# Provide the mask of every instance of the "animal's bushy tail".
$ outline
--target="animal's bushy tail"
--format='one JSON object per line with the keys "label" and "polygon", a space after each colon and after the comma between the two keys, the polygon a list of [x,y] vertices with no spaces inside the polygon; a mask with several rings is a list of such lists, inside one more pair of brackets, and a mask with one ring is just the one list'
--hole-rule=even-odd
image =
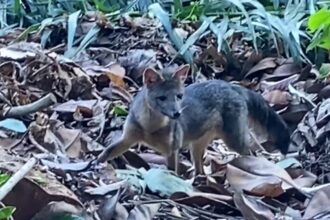
{"label": "animal's bushy tail", "polygon": [[247,103],[249,114],[249,116],[266,130],[271,137],[274,142],[276,148],[280,150],[282,154],[287,155],[290,141],[290,133],[288,128],[286,124],[282,118],[271,108],[261,95],[251,90],[241,87],[242,90],[240,92],[244,97]]}

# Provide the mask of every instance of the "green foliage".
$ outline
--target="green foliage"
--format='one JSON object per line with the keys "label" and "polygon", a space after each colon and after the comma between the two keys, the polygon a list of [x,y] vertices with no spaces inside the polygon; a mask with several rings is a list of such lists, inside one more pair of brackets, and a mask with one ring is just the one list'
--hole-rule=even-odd
{"label": "green foliage", "polygon": [[0,220],[10,219],[8,218],[12,217],[13,213],[15,212],[16,208],[11,206],[7,206],[3,208],[0,208]]}
{"label": "green foliage", "polygon": [[114,110],[114,113],[118,116],[127,116],[128,114],[128,110],[124,108],[126,107],[121,105],[116,105],[113,110]]}
{"label": "green foliage", "polygon": [[9,180],[10,176],[10,175],[4,173],[0,173],[0,186],[1,186],[7,182]]}
{"label": "green foliage", "polygon": [[[0,220],[9,219],[11,216],[12,218],[13,213],[15,212],[16,208],[12,206],[8,206],[0,208]],[[5,173],[0,173],[0,186],[4,186],[2,185],[5,184],[9,179],[10,177],[11,176]]]}
{"label": "green foliage", "polygon": [[308,50],[314,49],[315,47],[319,47],[328,50],[330,50],[330,10],[325,8],[322,8],[322,9],[311,15],[308,20],[308,28],[311,34],[315,34],[314,35],[309,46],[308,45]]}
{"label": "green foliage", "polygon": [[320,68],[319,73],[320,71],[320,79],[324,79],[328,77],[329,77],[330,73],[330,63],[323,63]]}

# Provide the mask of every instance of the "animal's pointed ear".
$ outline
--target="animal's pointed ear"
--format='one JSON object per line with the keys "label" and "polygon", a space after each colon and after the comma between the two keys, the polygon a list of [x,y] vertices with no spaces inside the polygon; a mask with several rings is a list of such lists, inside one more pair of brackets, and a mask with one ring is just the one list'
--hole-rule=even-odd
{"label": "animal's pointed ear", "polygon": [[188,64],[184,65],[183,65],[179,67],[177,71],[173,74],[173,78],[175,78],[181,81],[182,82],[184,82],[187,78],[190,68],[190,65]]}
{"label": "animal's pointed ear", "polygon": [[149,68],[146,68],[143,74],[143,83],[148,86],[152,85],[159,82],[163,81],[163,79],[159,72],[158,72],[153,68],[147,67]]}

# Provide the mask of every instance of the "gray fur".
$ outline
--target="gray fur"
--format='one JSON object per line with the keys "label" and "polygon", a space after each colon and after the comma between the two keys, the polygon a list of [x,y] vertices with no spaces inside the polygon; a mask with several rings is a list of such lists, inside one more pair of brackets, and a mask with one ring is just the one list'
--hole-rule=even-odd
{"label": "gray fur", "polygon": [[[109,158],[111,159],[123,153],[136,143],[143,143],[164,155],[168,156],[170,169],[178,170],[178,149],[190,146],[196,174],[203,173],[202,158],[206,147],[213,140],[219,138],[223,139],[227,146],[241,154],[249,154],[249,119],[251,118],[265,128],[270,133],[281,152],[287,153],[289,132],[284,122],[267,104],[258,94],[244,88],[219,80],[211,80],[190,85],[184,89],[184,81],[190,67],[186,65],[176,70],[165,69],[161,74],[152,69],[147,69],[144,74],[145,85],[135,98],[132,104],[124,126],[123,136],[104,151],[98,158],[98,162],[102,162]],[[167,97],[162,101],[160,97]],[[278,131],[282,136],[277,135]],[[180,100],[180,95],[184,96]]]}

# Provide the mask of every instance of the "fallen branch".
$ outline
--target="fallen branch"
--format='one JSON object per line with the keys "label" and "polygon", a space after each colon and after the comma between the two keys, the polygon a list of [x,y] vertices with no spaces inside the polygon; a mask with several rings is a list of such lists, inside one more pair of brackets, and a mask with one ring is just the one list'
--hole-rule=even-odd
{"label": "fallen branch", "polygon": [[26,105],[18,106],[11,107],[5,114],[5,117],[14,117],[12,118],[23,116],[32,113],[36,112],[44,108],[48,107],[53,104],[57,103],[56,96],[55,98],[54,94],[51,93],[47,95],[32,103]]}
{"label": "fallen branch", "polygon": [[24,178],[24,177],[33,167],[36,164],[37,160],[36,158],[32,157],[29,161],[22,166],[20,170],[13,175],[0,189],[0,201],[2,201],[6,196],[14,187],[20,180]]}

